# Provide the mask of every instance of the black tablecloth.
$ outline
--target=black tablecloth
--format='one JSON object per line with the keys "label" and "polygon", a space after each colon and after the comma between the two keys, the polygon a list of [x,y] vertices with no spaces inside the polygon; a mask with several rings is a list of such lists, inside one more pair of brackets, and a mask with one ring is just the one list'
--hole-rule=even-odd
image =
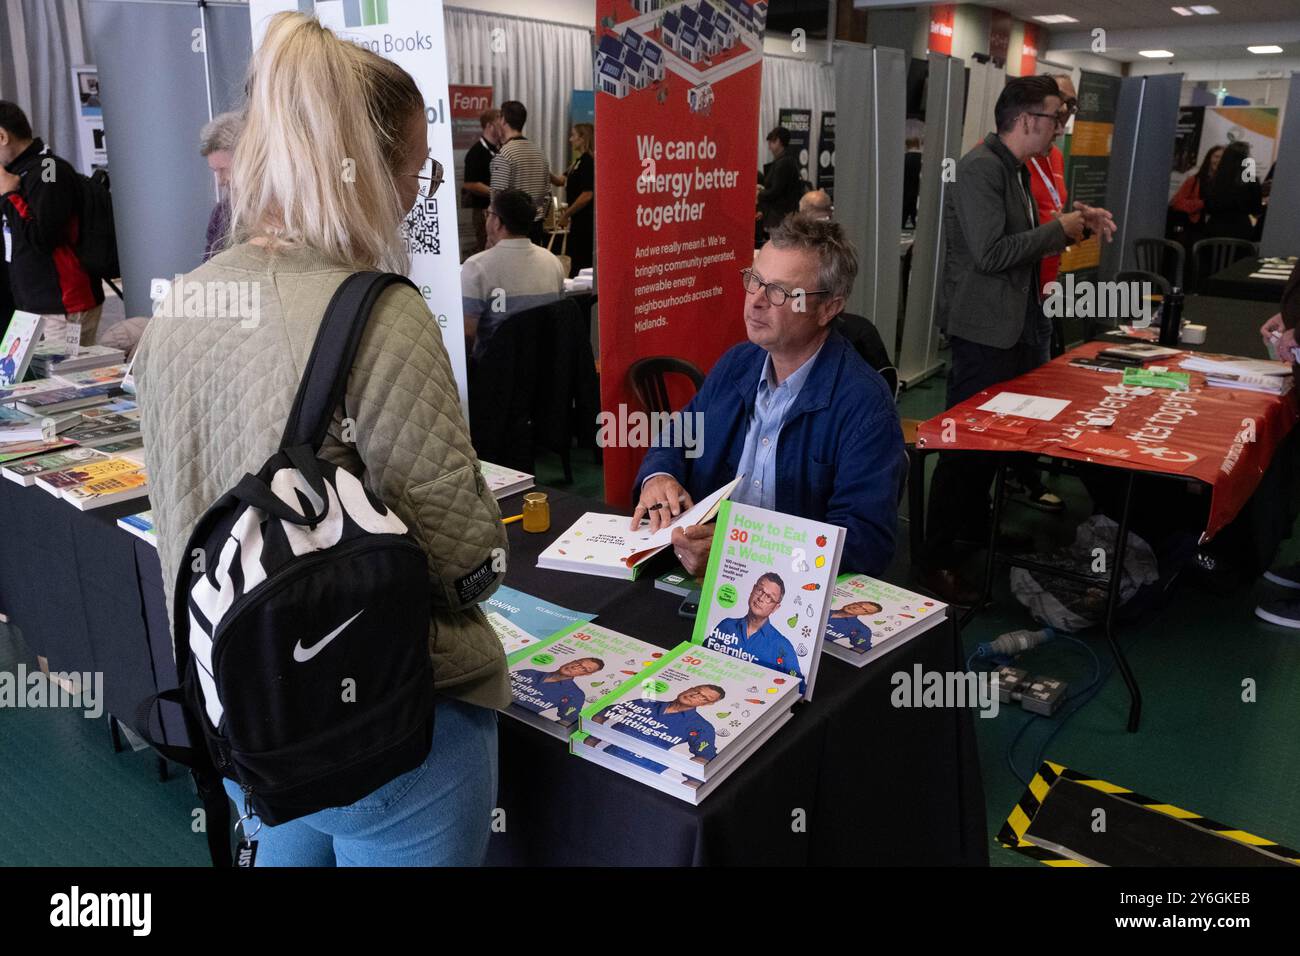
{"label": "black tablecloth", "polygon": [[1260,269],[1262,261],[1259,257],[1248,257],[1237,261],[1209,278],[1203,291],[1208,295],[1265,301],[1276,304],[1280,301],[1286,278],[1278,280],[1262,279],[1253,279],[1249,276]]}
{"label": "black tablecloth", "polygon": [[[491,838],[490,862],[502,864],[721,864],[766,863],[987,864],[988,840],[978,759],[970,710],[893,708],[890,675],[899,670],[961,670],[956,628],[939,626],[863,670],[824,656],[812,703],[797,705],[793,719],[697,808],[568,754],[565,743],[507,717],[500,718],[500,805],[506,829]],[[52,670],[103,671],[107,711],[133,725],[137,702],[176,683],[157,555],[153,548],[116,526],[115,518],[146,508],[144,499],[84,514],[43,491],[0,480],[0,521],[8,533],[0,555],[0,606]],[[691,621],[676,615],[681,598],[653,588],[654,569],[636,583],[537,569],[535,556],[562,530],[586,510],[608,510],[604,504],[551,490],[552,530],[535,536],[512,524],[508,584],[570,608],[597,613],[601,624],[670,648],[690,637]],[[185,744],[180,715],[164,710],[163,727],[168,743]],[[504,514],[517,509],[520,497],[503,501]]]}

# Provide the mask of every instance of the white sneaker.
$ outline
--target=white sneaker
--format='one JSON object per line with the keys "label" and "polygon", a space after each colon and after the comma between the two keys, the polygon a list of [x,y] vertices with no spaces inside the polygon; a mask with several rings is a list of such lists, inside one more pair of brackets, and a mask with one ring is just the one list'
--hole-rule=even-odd
{"label": "white sneaker", "polygon": [[1263,576],[1268,581],[1286,588],[1300,590],[1300,564],[1294,564],[1274,571],[1266,571]]}
{"label": "white sneaker", "polygon": [[1268,622],[1284,627],[1300,630],[1300,600],[1294,599],[1278,599],[1264,602],[1255,609],[1256,616]]}

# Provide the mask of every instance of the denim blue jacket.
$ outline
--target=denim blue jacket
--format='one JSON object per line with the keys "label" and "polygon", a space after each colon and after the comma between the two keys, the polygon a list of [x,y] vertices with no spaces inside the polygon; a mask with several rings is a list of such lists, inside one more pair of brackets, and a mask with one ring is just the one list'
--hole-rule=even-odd
{"label": "denim blue jacket", "polygon": [[[839,525],[847,530],[840,570],[877,575],[884,571],[894,555],[898,503],[907,469],[900,424],[893,398],[883,379],[865,363],[844,337],[832,331],[786,418],[777,444],[776,511]],[[657,471],[673,475],[696,501],[735,477],[755,403],[758,384],[767,352],[749,341],[733,347],[719,359],[700,390],[683,411],[704,413],[699,457],[687,458],[682,447],[650,448],[637,475],[632,498],[637,501],[643,480]]]}

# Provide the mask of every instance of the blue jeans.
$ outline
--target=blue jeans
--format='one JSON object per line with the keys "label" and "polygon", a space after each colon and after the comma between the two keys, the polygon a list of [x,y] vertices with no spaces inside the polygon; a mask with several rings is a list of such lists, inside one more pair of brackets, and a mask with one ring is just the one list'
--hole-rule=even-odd
{"label": "blue jeans", "polygon": [[[274,827],[264,826],[254,836],[257,846],[256,867],[403,866],[477,866],[485,862],[498,777],[496,712],[450,699],[438,700],[431,751],[423,763],[349,806],[322,810]],[[243,813],[243,794],[233,780],[223,780],[238,817]],[[247,832],[257,831],[259,820],[246,821]]]}

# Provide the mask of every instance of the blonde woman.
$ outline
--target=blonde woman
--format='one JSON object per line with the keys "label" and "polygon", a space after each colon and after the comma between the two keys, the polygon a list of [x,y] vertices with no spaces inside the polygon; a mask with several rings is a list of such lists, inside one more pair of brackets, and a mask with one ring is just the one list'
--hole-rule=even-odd
{"label": "blonde woman", "polygon": [[[231,246],[183,279],[186,289],[223,289],[227,308],[199,319],[156,316],[148,326],[136,366],[151,495],[169,610],[182,549],[198,517],[218,496],[274,453],[327,302],[349,273],[370,269],[406,270],[399,224],[422,190],[437,191],[438,168],[428,161],[424,103],[411,77],[395,64],[333,35],[313,18],[287,12],[273,18],[249,71],[246,124],[234,154],[231,182]],[[321,456],[352,473],[405,523],[427,554],[434,612],[428,631],[437,699],[432,747],[424,763],[350,806],[322,811],[259,832],[256,865],[478,865],[485,857],[496,784],[496,710],[510,703],[509,687],[501,647],[477,605],[500,581],[466,599],[464,586],[478,568],[496,568],[506,542],[497,507],[479,474],[439,327],[419,293],[405,286],[388,288],[373,310]],[[225,781],[232,799],[241,796],[233,781]]]}
{"label": "blonde woman", "polygon": [[577,156],[558,185],[565,185],[567,207],[559,216],[559,225],[569,224],[570,230],[566,250],[572,261],[571,276],[576,276],[579,270],[593,265],[594,229],[594,127],[586,122],[572,125],[568,140],[571,147],[577,152]]}

